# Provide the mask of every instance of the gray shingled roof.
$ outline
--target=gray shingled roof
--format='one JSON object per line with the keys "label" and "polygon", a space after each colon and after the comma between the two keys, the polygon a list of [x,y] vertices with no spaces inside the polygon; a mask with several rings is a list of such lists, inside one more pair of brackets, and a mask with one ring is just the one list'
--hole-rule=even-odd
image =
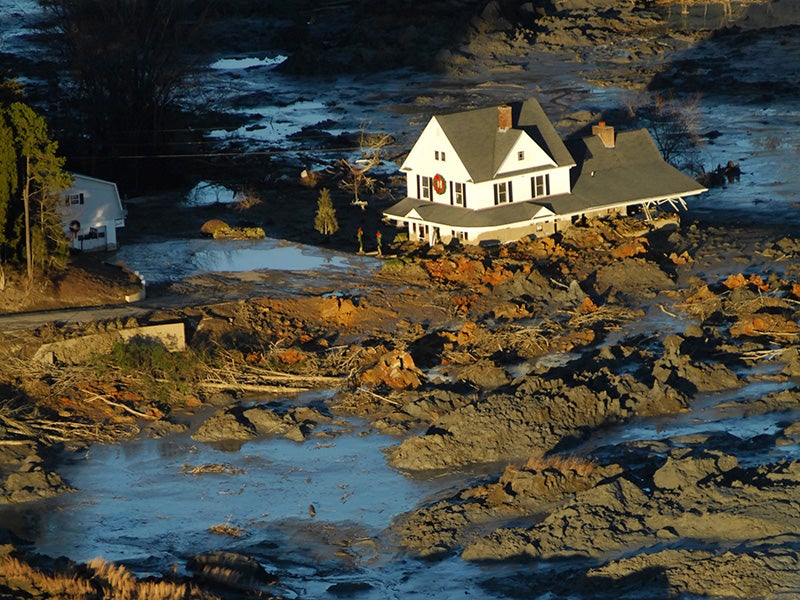
{"label": "gray shingled roof", "polygon": [[[569,143],[578,164],[572,173],[572,195],[583,199],[595,207],[697,194],[706,190],[698,182],[664,161],[649,132],[645,129],[616,134],[615,148],[606,148],[596,135]],[[557,207],[557,212],[563,211],[554,198],[551,203]]]}
{"label": "gray shingled roof", "polygon": [[530,99],[522,103],[512,103],[512,129],[504,132],[498,130],[498,107],[485,108],[444,115],[436,115],[436,119],[468,171],[473,182],[489,181],[493,179],[499,167],[523,130],[551,157],[558,166],[575,165],[572,157],[536,99]]}

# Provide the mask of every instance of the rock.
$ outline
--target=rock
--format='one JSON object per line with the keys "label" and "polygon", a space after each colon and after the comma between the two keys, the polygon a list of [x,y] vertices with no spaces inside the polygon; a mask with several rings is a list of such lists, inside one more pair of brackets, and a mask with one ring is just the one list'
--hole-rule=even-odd
{"label": "rock", "polygon": [[207,552],[193,556],[187,563],[187,569],[193,572],[198,579],[226,588],[241,591],[258,591],[265,585],[277,582],[277,577],[267,572],[258,561],[251,557],[238,553],[219,550]]}
{"label": "rock", "polygon": [[710,476],[727,472],[738,466],[738,462],[735,457],[714,451],[701,451],[698,456],[684,457],[670,456],[664,465],[653,474],[653,482],[658,488],[667,489],[683,489],[691,486],[695,486],[702,480]]}
{"label": "rock", "polygon": [[374,588],[372,584],[365,582],[341,582],[333,584],[327,588],[328,593],[338,597],[346,597],[357,596],[363,593],[371,591]]}
{"label": "rock", "polygon": [[185,425],[172,422],[161,418],[160,420],[150,423],[142,429],[142,434],[157,439],[173,434],[185,431],[189,428]]}
{"label": "rock", "polygon": [[208,236],[213,237],[216,232],[221,229],[230,229],[229,225],[225,222],[219,219],[212,219],[205,222],[201,227],[201,233]]}
{"label": "rock", "polygon": [[263,407],[256,407],[244,411],[243,416],[254,427],[257,434],[262,435],[282,435],[286,433],[290,426],[286,423],[282,417],[271,410]]}
{"label": "rock", "polygon": [[3,492],[0,499],[9,503],[16,503],[27,502],[56,496],[70,489],[58,474],[38,469],[26,472],[14,472],[9,474],[2,486]]}
{"label": "rock", "polygon": [[424,375],[416,366],[411,355],[406,352],[395,350],[382,356],[375,367],[364,372],[361,379],[364,385],[375,386],[382,384],[394,389],[418,388],[421,384],[420,377]]}
{"label": "rock", "polygon": [[644,587],[652,589],[654,573],[659,573],[665,582],[669,597],[682,596],[728,598],[750,598],[754,599],[792,597],[800,587],[800,572],[795,567],[800,561],[800,552],[792,549],[774,547],[768,543],[754,547],[739,547],[720,553],[697,549],[669,549],[643,553],[618,559],[588,571],[589,579],[610,589],[619,597],[633,597]]}
{"label": "rock", "polygon": [[191,437],[193,440],[205,442],[213,442],[230,440],[235,441],[245,441],[253,439],[256,434],[256,429],[250,422],[242,419],[232,412],[223,409],[205,421]]}
{"label": "rock", "polygon": [[510,378],[504,369],[487,360],[481,360],[462,368],[457,371],[456,378],[460,381],[465,381],[487,390],[495,389],[510,382]]}
{"label": "rock", "polygon": [[747,336],[751,337],[764,336],[768,337],[773,336],[796,336],[800,335],[800,328],[794,320],[783,316],[770,313],[759,313],[759,314],[741,317],[735,324],[730,327],[730,335],[737,337]]}

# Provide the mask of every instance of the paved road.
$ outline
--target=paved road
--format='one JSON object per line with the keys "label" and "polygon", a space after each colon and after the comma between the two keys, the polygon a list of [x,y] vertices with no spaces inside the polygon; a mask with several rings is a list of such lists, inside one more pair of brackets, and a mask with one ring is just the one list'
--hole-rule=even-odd
{"label": "paved road", "polygon": [[61,309],[24,313],[0,315],[0,332],[34,329],[46,323],[54,322],[60,325],[72,324],[126,317],[146,315],[154,309],[132,304],[121,304],[123,305],[95,307]]}
{"label": "paved road", "polygon": [[371,272],[348,269],[329,269],[316,272],[303,272],[274,270],[261,272],[252,271],[236,273],[213,273],[184,280],[168,289],[137,302],[95,307],[70,308],[13,314],[0,315],[0,332],[29,330],[50,322],[65,325],[130,317],[140,317],[158,310],[171,310],[194,306],[206,306],[217,303],[237,301],[260,297],[284,297],[313,296],[329,293],[358,293],[379,284]]}

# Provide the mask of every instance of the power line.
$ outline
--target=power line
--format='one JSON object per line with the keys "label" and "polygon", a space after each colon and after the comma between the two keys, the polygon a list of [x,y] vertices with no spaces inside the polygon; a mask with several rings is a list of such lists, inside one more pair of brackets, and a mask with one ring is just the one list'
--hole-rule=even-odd
{"label": "power line", "polygon": [[[113,157],[115,159],[142,159],[165,158],[204,158],[234,156],[264,156],[284,154],[292,154],[304,152],[318,154],[361,150],[361,147],[339,147],[341,148],[321,149],[290,149],[259,151],[241,152],[220,152],[198,153],[168,154],[130,155],[124,155]],[[94,156],[70,156],[74,159],[85,159],[98,158]]]}

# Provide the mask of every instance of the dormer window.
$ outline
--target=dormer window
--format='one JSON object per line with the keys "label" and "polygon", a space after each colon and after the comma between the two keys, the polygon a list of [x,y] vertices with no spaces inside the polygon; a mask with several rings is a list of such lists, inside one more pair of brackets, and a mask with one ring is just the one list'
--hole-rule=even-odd
{"label": "dormer window", "polygon": [[518,151],[517,156],[518,157],[518,161],[522,161],[525,159],[525,155],[524,151]]}

